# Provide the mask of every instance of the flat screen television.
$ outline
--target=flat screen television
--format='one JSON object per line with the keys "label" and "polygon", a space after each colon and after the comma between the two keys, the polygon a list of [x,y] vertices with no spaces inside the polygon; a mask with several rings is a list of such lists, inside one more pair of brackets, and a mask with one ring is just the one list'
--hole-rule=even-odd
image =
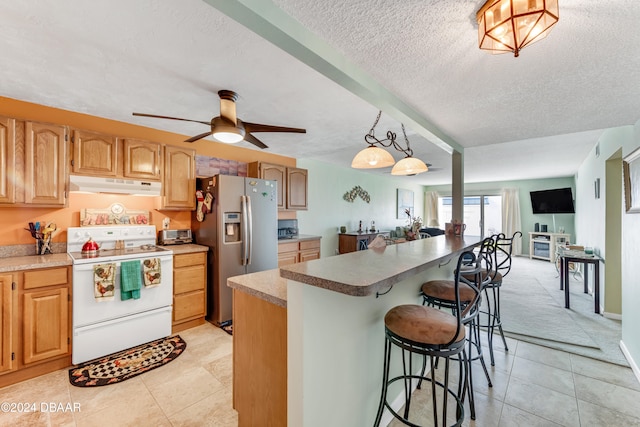
{"label": "flat screen television", "polygon": [[555,189],[536,191],[531,191],[530,194],[533,214],[556,214],[575,213],[574,205],[573,201],[571,188],[561,188],[559,189]]}

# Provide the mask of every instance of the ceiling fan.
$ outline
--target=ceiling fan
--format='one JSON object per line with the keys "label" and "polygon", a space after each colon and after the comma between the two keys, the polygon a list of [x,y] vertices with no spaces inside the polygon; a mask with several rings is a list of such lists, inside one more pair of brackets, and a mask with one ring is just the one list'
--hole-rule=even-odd
{"label": "ceiling fan", "polygon": [[211,135],[218,141],[225,143],[236,143],[244,140],[262,149],[269,147],[251,133],[263,132],[307,133],[305,129],[244,122],[237,117],[235,101],[237,100],[237,93],[230,90],[219,90],[218,94],[220,98],[220,116],[215,117],[208,121],[204,121],[187,119],[165,116],[141,113],[133,113],[134,116],[138,116],[194,122],[210,125],[210,131],[197,135],[185,140],[185,142],[194,142]]}

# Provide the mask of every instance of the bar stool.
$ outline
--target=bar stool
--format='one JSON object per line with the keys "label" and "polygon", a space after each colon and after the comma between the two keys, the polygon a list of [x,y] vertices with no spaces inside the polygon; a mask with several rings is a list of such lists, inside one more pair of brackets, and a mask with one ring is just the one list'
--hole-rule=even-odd
{"label": "bar stool", "polygon": [[[487,298],[486,311],[481,312],[487,315],[487,324],[479,325],[487,328],[488,338],[488,342],[491,365],[495,365],[493,346],[493,337],[496,326],[500,334],[506,351],[509,351],[503,330],[500,312],[500,290],[504,277],[510,272],[512,265],[513,244],[516,237],[522,237],[521,231],[516,231],[509,239],[502,233],[492,236],[495,248],[494,255],[495,253],[494,262],[496,266],[496,273],[494,278],[484,288],[484,292]],[[491,291],[491,298],[489,298],[489,291]]]}
{"label": "bar stool", "polygon": [[[475,263],[468,265],[463,259],[459,288],[459,296],[461,305],[463,309],[474,302],[478,294],[482,294],[483,288],[492,280],[496,273],[493,261],[495,247],[492,238],[487,238],[482,241]],[[471,414],[470,418],[475,421],[475,401],[473,391],[472,360],[479,360],[486,376],[489,388],[493,386],[484,359],[480,339],[480,328],[477,320],[481,301],[478,296],[478,303],[472,306],[462,320],[463,325],[469,326],[467,339],[468,347],[467,359],[468,363],[469,381],[468,394]],[[423,304],[442,309],[456,310],[455,280],[431,280],[421,285],[421,294],[423,298]],[[481,264],[476,269],[476,263]]]}
{"label": "bar stool", "polygon": [[[452,313],[429,306],[413,304],[397,306],[389,310],[385,316],[385,344],[382,391],[377,415],[374,426],[379,426],[385,407],[396,418],[405,424],[412,426],[418,426],[409,420],[413,380],[426,381],[431,382],[431,395],[433,407],[433,425],[438,426],[438,411],[436,386],[442,389],[442,426],[446,425],[448,398],[453,397],[456,407],[456,426],[461,425],[464,419],[463,401],[468,385],[467,359],[465,349],[465,328],[462,319],[478,304],[480,292],[476,292],[476,297],[464,307],[460,299],[461,266],[464,259],[470,259],[472,264],[477,264],[475,272],[481,269],[474,253],[469,251],[463,253],[458,259],[454,281],[454,309]],[[387,400],[388,386],[401,379],[404,383],[404,394],[405,400],[404,411],[402,415],[393,410]],[[389,374],[391,359],[392,345],[401,349],[403,373],[390,379]],[[413,354],[421,355],[426,359],[429,355],[431,366],[431,377],[426,377],[423,369],[419,376],[413,370]],[[449,388],[449,362],[452,357],[456,357],[459,363],[460,373],[457,392]],[[440,382],[435,379],[435,358],[445,358],[444,381]]]}

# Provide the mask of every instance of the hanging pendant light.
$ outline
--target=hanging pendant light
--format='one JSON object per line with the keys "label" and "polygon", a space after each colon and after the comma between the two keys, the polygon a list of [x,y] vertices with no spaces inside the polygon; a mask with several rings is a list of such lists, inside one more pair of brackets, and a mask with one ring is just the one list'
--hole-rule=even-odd
{"label": "hanging pendant light", "polygon": [[381,168],[392,166],[394,165],[395,161],[392,155],[385,150],[381,148],[373,146],[370,146],[360,151],[354,158],[352,161],[351,167],[360,169]]}
{"label": "hanging pendant light", "polygon": [[[361,151],[353,158],[351,168],[364,169],[381,168],[393,166],[392,175],[415,175],[419,173],[426,172],[428,169],[425,163],[418,159],[412,157],[413,153],[406,135],[404,126],[402,123],[402,129],[407,148],[403,148],[396,140],[396,133],[389,131],[387,133],[387,138],[382,140],[376,139],[374,130],[381,116],[381,110],[378,115],[371,129],[365,136],[365,140],[369,146]],[[396,150],[406,154],[405,158],[396,163],[392,155],[387,151],[382,148],[376,146],[377,144],[384,148],[393,146]]]}
{"label": "hanging pendant light", "polygon": [[558,0],[488,0],[477,13],[479,45],[480,49],[490,50],[494,54],[513,52],[517,58],[521,49],[545,37],[553,26],[559,21]]}
{"label": "hanging pendant light", "polygon": [[391,174],[394,175],[411,176],[428,171],[428,167],[424,162],[419,159],[409,156],[397,162],[392,169]]}

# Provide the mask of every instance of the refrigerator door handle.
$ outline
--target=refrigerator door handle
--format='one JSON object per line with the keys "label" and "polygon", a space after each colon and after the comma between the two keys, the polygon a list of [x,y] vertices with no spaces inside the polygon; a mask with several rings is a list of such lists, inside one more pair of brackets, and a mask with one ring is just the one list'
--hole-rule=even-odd
{"label": "refrigerator door handle", "polygon": [[241,214],[242,218],[241,227],[241,232],[242,240],[241,251],[242,265],[247,265],[248,251],[248,240],[249,236],[247,222],[248,217],[247,200],[247,196],[241,195]]}
{"label": "refrigerator door handle", "polygon": [[[253,240],[253,230],[252,207],[251,200],[249,196],[245,196],[246,200],[248,216],[247,220],[248,228],[248,238],[245,239],[248,241],[247,249],[248,247],[247,254],[247,264],[250,265],[251,263],[252,252]],[[247,235],[245,233],[245,238]]]}

